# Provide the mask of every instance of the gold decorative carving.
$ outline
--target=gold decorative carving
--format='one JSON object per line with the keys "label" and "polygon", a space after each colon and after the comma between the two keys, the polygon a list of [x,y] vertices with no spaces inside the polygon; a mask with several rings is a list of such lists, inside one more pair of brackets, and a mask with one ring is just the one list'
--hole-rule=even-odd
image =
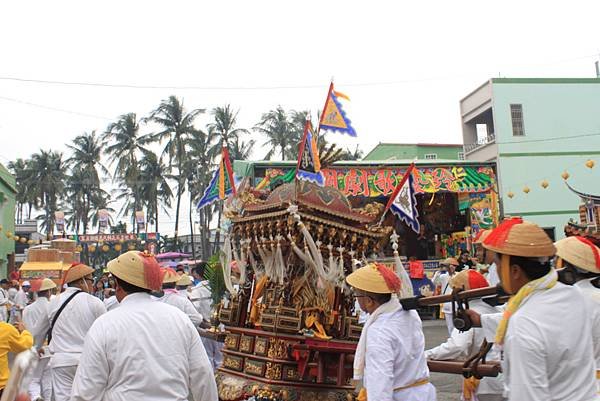
{"label": "gold decorative carving", "polygon": [[256,376],[263,377],[265,373],[265,364],[264,362],[247,359],[245,363],[244,369],[245,373],[247,373]]}
{"label": "gold decorative carving", "polygon": [[266,364],[266,369],[265,376],[267,379],[274,380],[281,380],[282,368],[281,364],[280,364],[268,362]]}
{"label": "gold decorative carving", "polygon": [[268,342],[269,342],[268,338],[264,337],[257,337],[255,341],[254,354],[263,356],[267,355],[268,349]]}
{"label": "gold decorative carving", "polygon": [[241,335],[232,333],[227,335],[224,342],[225,348],[232,350],[238,350],[240,336]]}
{"label": "gold decorative carving", "polygon": [[295,381],[300,379],[296,368],[292,366],[284,366],[284,380],[293,380]]}
{"label": "gold decorative carving", "polygon": [[223,366],[228,369],[239,371],[242,371],[243,363],[243,359],[238,357],[227,355],[226,355],[223,361]]}
{"label": "gold decorative carving", "polygon": [[267,355],[269,358],[280,359],[288,359],[289,357],[288,349],[288,345],[286,341],[279,339],[271,338]]}
{"label": "gold decorative carving", "polygon": [[240,341],[239,350],[240,352],[251,353],[253,352],[254,341],[254,337],[250,336],[242,335]]}

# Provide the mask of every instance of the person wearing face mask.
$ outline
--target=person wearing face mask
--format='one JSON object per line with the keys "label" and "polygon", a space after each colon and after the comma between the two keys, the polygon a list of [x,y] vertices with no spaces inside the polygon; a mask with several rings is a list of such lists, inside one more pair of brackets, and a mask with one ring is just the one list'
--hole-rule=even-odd
{"label": "person wearing face mask", "polygon": [[503,352],[502,368],[505,379],[505,389],[509,401],[598,401],[597,388],[589,307],[583,294],[578,288],[559,282],[557,273],[550,263],[550,259],[555,256],[556,248],[545,232],[537,225],[519,218],[505,219],[482,243],[485,248],[496,253],[496,262],[502,287],[511,297],[503,314],[486,314],[482,315],[472,310],[467,311],[473,325],[482,327],[488,341],[493,341]]}
{"label": "person wearing face mask", "polygon": [[92,274],[95,269],[80,263],[74,263],[66,272],[63,278],[63,284],[68,285],[62,293],[51,300],[48,306],[48,312],[47,319],[39,319],[35,332],[40,333],[48,333],[49,350],[51,355],[52,384],[54,396],[54,401],[66,401],[71,399],[71,389],[81,354],[83,350],[84,339],[88,331],[96,319],[107,311],[102,301],[90,294],[93,290],[93,281]]}

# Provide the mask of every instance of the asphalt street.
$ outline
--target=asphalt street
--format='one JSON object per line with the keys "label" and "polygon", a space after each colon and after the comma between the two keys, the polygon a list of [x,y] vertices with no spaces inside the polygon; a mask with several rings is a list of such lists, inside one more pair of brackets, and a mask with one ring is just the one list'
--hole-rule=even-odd
{"label": "asphalt street", "polygon": [[[431,372],[430,377],[433,384],[437,388],[438,401],[460,401],[462,376],[449,374]],[[426,349],[439,345],[447,339],[447,329],[444,320],[423,320],[423,328],[426,341]]]}

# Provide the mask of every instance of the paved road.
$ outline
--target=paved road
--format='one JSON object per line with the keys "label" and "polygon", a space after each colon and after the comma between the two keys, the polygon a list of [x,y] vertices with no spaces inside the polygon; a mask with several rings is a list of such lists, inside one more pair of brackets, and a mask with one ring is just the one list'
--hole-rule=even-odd
{"label": "paved road", "polygon": [[[432,372],[430,377],[432,382],[437,389],[438,401],[460,401],[462,377],[457,375],[445,374]],[[431,348],[444,342],[447,338],[447,329],[444,320],[435,320],[431,321],[425,320],[423,323],[424,333],[426,340],[426,349]]]}

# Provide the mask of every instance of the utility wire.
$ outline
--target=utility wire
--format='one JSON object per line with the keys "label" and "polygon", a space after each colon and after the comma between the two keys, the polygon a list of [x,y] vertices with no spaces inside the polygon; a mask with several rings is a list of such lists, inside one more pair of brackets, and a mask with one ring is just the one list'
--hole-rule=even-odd
{"label": "utility wire", "polygon": [[0,96],[0,100],[3,100],[11,102],[30,106],[48,110],[71,114],[86,117],[104,120],[113,120],[112,118],[91,114],[85,113],[64,109],[39,104],[8,97]]}

